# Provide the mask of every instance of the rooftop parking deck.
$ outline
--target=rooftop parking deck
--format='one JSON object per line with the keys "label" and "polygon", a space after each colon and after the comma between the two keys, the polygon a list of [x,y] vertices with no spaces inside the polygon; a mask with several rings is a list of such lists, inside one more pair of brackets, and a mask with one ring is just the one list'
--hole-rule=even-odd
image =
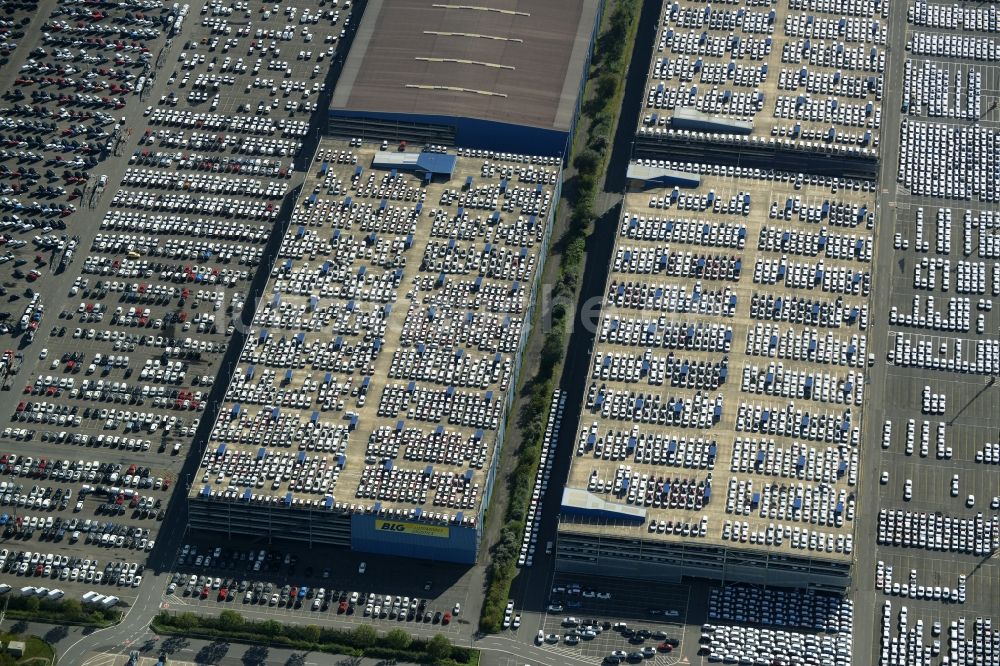
{"label": "rooftop parking deck", "polygon": [[387,157],[377,144],[329,140],[321,143],[278,255],[267,290],[202,461],[202,474],[191,487],[192,495],[216,494],[233,499],[363,509],[401,510],[406,515],[476,523],[517,369],[536,277],[541,266],[560,167],[557,159],[458,154],[450,180],[371,165],[375,156]]}
{"label": "rooftop parking deck", "polygon": [[865,371],[869,361],[866,336],[874,206],[869,184],[729,168],[665,164],[670,169],[700,172],[701,185],[693,189],[661,188],[627,193],[595,341],[576,450],[567,486],[586,490],[609,502],[644,507],[647,515],[642,525],[623,520],[590,521],[563,516],[563,529],[737,547],[770,547],[792,554],[850,558]]}
{"label": "rooftop parking deck", "polygon": [[639,136],[747,144],[762,147],[830,151],[875,159],[878,152],[885,67],[888,3],[881,0],[789,0],[785,2],[724,3],[713,6],[691,0],[665,1],[646,87],[646,97],[637,132]]}

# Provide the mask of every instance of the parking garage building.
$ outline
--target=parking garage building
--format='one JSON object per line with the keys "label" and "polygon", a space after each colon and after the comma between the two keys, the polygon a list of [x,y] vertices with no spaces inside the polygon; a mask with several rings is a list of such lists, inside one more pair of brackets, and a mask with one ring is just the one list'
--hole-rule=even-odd
{"label": "parking garage building", "polygon": [[719,8],[696,2],[664,0],[633,147],[634,158],[670,159],[863,178],[876,177],[886,56],[888,3],[881,0],[863,0],[849,17],[810,3]]}
{"label": "parking garage building", "polygon": [[485,511],[492,493],[507,417],[520,369],[561,182],[561,159],[409,147],[405,152],[378,150],[380,145],[324,138],[312,165],[238,364],[189,491],[190,528],[222,536],[298,541],[311,546],[343,546],[359,551],[471,564],[476,561]]}
{"label": "parking garage building", "polygon": [[647,162],[631,165],[594,343],[566,488],[562,497],[555,552],[557,571],[670,581],[684,577],[841,591],[850,585],[860,437],[867,365],[867,328],[874,199],[870,188],[833,187],[788,173],[768,174],[715,165],[656,167]]}

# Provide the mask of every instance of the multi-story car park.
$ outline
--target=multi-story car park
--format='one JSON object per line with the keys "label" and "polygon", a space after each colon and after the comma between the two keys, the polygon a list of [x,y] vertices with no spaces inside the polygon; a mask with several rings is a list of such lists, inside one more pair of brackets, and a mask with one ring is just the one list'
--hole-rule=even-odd
{"label": "multi-story car park", "polygon": [[[350,16],[349,6],[302,14],[293,7],[252,8],[245,3],[215,3],[164,11],[148,5],[96,7],[84,26],[64,20],[82,10],[74,5],[58,6],[46,20],[51,32],[22,46],[28,62],[3,103],[12,122],[47,123],[44,131],[54,133],[36,159],[13,150],[2,157],[21,173],[37,162],[52,168],[51,175],[39,166],[39,179],[66,186],[65,196],[79,208],[69,216],[15,209],[23,222],[41,222],[9,232],[16,242],[23,235],[48,262],[36,260],[38,276],[11,276],[31,283],[35,293],[16,302],[29,322],[16,331],[21,344],[2,356],[9,388],[2,405],[11,415],[3,430],[2,529],[11,540],[0,554],[7,575],[36,577],[8,584],[78,597],[90,589],[130,602],[142,592],[143,564],[156,545],[169,502],[203,416],[231,335],[235,330],[285,196],[297,184],[291,169],[324,82],[315,63],[332,60]],[[74,93],[45,79],[54,69],[64,76],[83,76]],[[66,147],[79,134],[107,150]],[[298,57],[278,60],[281,48],[304,46]],[[156,20],[134,14],[139,9],[156,13]],[[264,69],[280,72],[270,80],[260,77]],[[223,101],[226,89],[242,91]]]}
{"label": "multi-story car park", "polygon": [[[826,587],[844,594],[829,611],[842,619],[835,644],[814,647],[824,663],[848,663],[853,632],[855,664],[998,663],[996,608],[998,515],[995,377],[1000,371],[995,298],[1000,291],[995,215],[999,79],[994,65],[996,8],[912,2],[890,26],[887,3],[793,3],[780,7],[708,7],[665,2],[649,72],[621,221],[594,341],[573,463],[560,512],[555,564],[560,578],[592,573],[645,579],[689,577],[768,584],[751,602],[742,588],[711,588],[701,652],[712,661],[771,664],[775,659],[810,662],[795,620],[758,617],[748,609],[792,586]],[[825,492],[848,492],[842,508],[833,500],[845,550],[795,549],[778,519],[783,495],[793,497],[785,521],[794,529],[796,510],[805,517],[813,465],[804,425],[820,425],[806,405],[824,404],[815,359],[825,336],[824,324],[794,317],[824,314],[775,292],[774,282],[790,288],[814,264],[813,278],[833,275],[837,263],[817,259],[839,245],[839,234],[863,285],[856,322],[841,321],[841,330],[855,328],[859,368],[853,380],[830,371],[830,379],[864,391],[864,403],[853,411],[845,459],[831,459]],[[684,161],[763,171],[790,169],[792,181],[840,177],[823,199],[844,196],[845,181],[853,179],[875,228],[839,229],[821,216],[787,216],[800,193],[769,185],[767,213],[738,210],[717,221],[707,214],[740,199],[717,183],[694,177]],[[763,358],[787,345],[781,330],[787,325],[817,330],[799,360]],[[852,143],[830,114],[860,104],[861,141]],[[740,416],[752,429],[773,431],[783,418],[799,426],[789,439],[754,431],[749,438],[775,441],[748,448]],[[759,341],[765,353],[736,364],[731,347]],[[797,399],[781,378],[812,376],[816,377]],[[680,207],[668,223],[648,223],[650,209]],[[819,86],[829,85],[818,106],[824,119],[810,115]],[[684,318],[673,337],[660,331],[680,314]],[[750,184],[731,188],[757,204]],[[777,480],[779,505],[764,506]],[[827,300],[816,284],[805,298]],[[758,240],[757,252],[746,253],[746,241]],[[754,29],[755,13],[764,16],[764,28]],[[791,117],[781,112],[791,94]]]}
{"label": "multi-story car park", "polygon": [[669,0],[663,4],[635,140],[635,153],[642,157],[673,157],[817,173],[874,177],[879,149],[889,3],[883,0],[820,2],[796,0],[790,2],[710,5],[689,0]]}
{"label": "multi-story car park", "polygon": [[673,169],[644,164],[630,166],[633,186],[624,199],[610,274],[605,288],[573,460],[562,505],[557,546],[557,568],[566,571],[672,579],[683,575],[760,583],[842,589],[850,583],[861,423],[864,408],[871,251],[875,213],[869,183],[720,166],[669,164]]}
{"label": "multi-story car park", "polygon": [[560,188],[561,167],[575,121],[601,3],[557,2],[507,10],[395,0],[369,3],[329,107],[328,132],[345,140],[326,144],[318,153],[271,274],[271,279],[202,460],[203,470],[190,489],[191,527],[320,543],[448,561],[474,563],[510,402]]}
{"label": "multi-story car park", "polygon": [[190,491],[190,526],[215,533],[265,535],[317,544],[350,546],[356,550],[469,563],[475,562],[484,511],[492,490],[507,414],[521,365],[520,353],[532,322],[532,309],[560,186],[562,159],[437,148],[416,148],[324,139],[313,163],[235,373]]}

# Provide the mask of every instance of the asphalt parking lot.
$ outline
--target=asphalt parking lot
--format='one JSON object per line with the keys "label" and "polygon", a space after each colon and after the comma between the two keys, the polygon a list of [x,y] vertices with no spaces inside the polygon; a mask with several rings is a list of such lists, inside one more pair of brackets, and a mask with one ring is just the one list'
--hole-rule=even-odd
{"label": "asphalt parking lot", "polygon": [[[688,585],[652,584],[624,579],[571,576],[556,573],[552,580],[548,610],[542,615],[538,626],[527,620],[519,631],[521,640],[534,638],[540,628],[547,637],[558,636],[558,642],[545,641],[542,647],[546,651],[589,660],[598,663],[615,650],[634,652],[646,647],[656,648],[665,639],[628,637],[613,628],[616,623],[624,623],[633,631],[665,632],[666,636],[680,641],[680,646],[668,652],[658,652],[654,658],[644,661],[661,664],[680,663],[685,656],[689,658],[697,654],[697,641],[687,638],[686,625],[692,622],[688,616],[691,589]],[[582,639],[575,645],[566,644],[566,637],[570,628],[563,623],[569,617],[585,620],[597,620],[599,624],[607,623],[609,628],[592,638]],[[597,598],[597,593],[610,594],[610,599]],[[552,610],[553,603],[563,606],[561,611]],[[575,583],[580,592],[573,592]]]}
{"label": "asphalt parking lot", "polygon": [[[877,507],[955,518],[990,521],[997,513],[990,503],[999,493],[996,466],[977,461],[987,443],[997,441],[996,407],[998,395],[995,364],[973,372],[948,371],[947,360],[975,362],[990,355],[989,341],[996,340],[1000,319],[994,305],[999,288],[993,216],[996,191],[990,165],[978,164],[974,143],[926,144],[921,149],[909,141],[900,148],[900,183],[882,182],[880,205],[885,223],[879,234],[879,273],[872,311],[890,313],[891,308],[907,319],[886,317],[887,337],[875,342],[875,349],[899,350],[896,339],[926,344],[925,353],[945,359],[944,369],[918,368],[919,359],[889,358],[873,379],[875,404],[866,461]],[[953,663],[997,664],[998,654],[988,655],[981,647],[997,640],[997,631],[976,626],[976,617],[996,617],[995,591],[1000,583],[1000,569],[990,547],[985,554],[961,554],[918,546],[905,547],[883,544],[860,555],[856,575],[861,599],[873,605],[871,623],[858,623],[861,641],[873,634],[871,646],[855,646],[860,663],[939,664],[947,655]],[[983,8],[928,4],[919,8],[910,25],[893,27],[908,50],[909,68],[898,65],[905,82],[898,107],[895,90],[886,98],[886,127],[897,127],[896,109],[901,109],[908,123],[934,124],[958,130],[974,121],[979,141],[994,142],[1000,117],[996,108],[997,68],[974,50],[992,39],[975,24]],[[876,560],[891,570],[894,585],[957,588],[960,575],[966,577],[963,602],[916,597],[876,587]],[[939,165],[970,161],[941,180],[925,172],[920,176],[920,150],[930,151]],[[924,387],[946,399],[944,409],[925,410]],[[973,23],[970,29],[948,29],[943,22],[960,13]],[[880,445],[883,421],[892,421],[892,437],[887,449]],[[907,454],[907,428],[912,418],[914,431],[912,451]],[[911,499],[904,498],[907,479],[911,480]],[[929,435],[924,449],[923,423],[927,420]],[[894,156],[886,153],[882,158],[891,164]],[[953,475],[958,475],[957,490],[952,488]],[[953,157],[939,159],[949,149]]]}
{"label": "asphalt parking lot", "polygon": [[[188,554],[181,549],[170,568],[183,577],[172,593],[164,589],[163,604],[166,610],[177,611],[217,612],[228,607],[248,617],[347,627],[369,624],[386,629],[401,625],[414,633],[443,633],[455,636],[467,635],[478,619],[480,603],[472,585],[475,578],[466,567],[416,560],[403,571],[396,566],[393,558],[368,554],[341,552],[334,562],[326,555],[316,550],[292,547],[287,544],[271,545],[259,540],[233,540],[223,550],[220,558],[213,557],[217,543],[196,533],[185,538]],[[369,594],[377,595],[377,605],[384,605],[385,595],[424,601],[426,606],[420,613],[432,613],[429,622],[415,616],[401,621],[388,615],[377,617],[367,612],[365,600]],[[219,593],[222,586],[213,588],[209,581],[209,592],[201,599],[202,586],[186,584],[192,574],[222,578],[224,583],[231,579],[236,582],[238,592],[222,600]],[[270,604],[271,593],[280,595],[284,586],[312,589],[298,604],[280,597],[279,603]],[[244,580],[252,592],[256,583],[271,584],[274,591],[248,601],[239,586]],[[321,587],[330,605],[315,610],[312,603]],[[212,557],[210,565],[198,564],[197,555]],[[261,549],[267,553],[260,566],[254,567]],[[356,604],[350,601],[353,591],[360,595]],[[453,614],[449,622],[442,624],[445,613]],[[339,609],[341,596],[347,605]],[[365,565],[364,573],[359,572],[362,561]],[[453,615],[457,603],[460,614]]]}
{"label": "asphalt parking lot", "polygon": [[[249,289],[285,196],[300,182],[293,172],[293,157],[308,136],[312,111],[324,90],[326,73],[350,22],[349,8],[250,7],[244,3],[192,5],[184,18],[156,2],[88,7],[88,22],[75,23],[80,6],[44,2],[27,10],[49,33],[30,30],[0,74],[9,85],[0,108],[10,127],[33,129],[35,138],[15,140],[0,156],[6,226],[3,238],[17,269],[3,285],[9,293],[8,321],[20,322],[2,365],[6,391],[0,395],[0,409],[10,414],[4,436],[11,457],[4,468],[12,495],[3,545],[10,551],[53,552],[70,558],[63,578],[56,564],[49,580],[11,580],[11,585],[40,584],[77,595],[97,585],[84,574],[112,562],[144,564],[174,488],[191,483],[179,476],[217,376],[230,372],[220,364],[243,311]],[[19,200],[40,194],[24,186],[59,188],[41,192],[53,202],[38,209]],[[38,275],[22,274],[19,257],[38,253]],[[137,593],[133,577],[113,592],[128,604]],[[112,545],[88,544],[87,520],[94,524],[90,536],[116,535]],[[33,223],[12,228],[10,214]],[[29,499],[18,506],[18,492]],[[19,557],[10,552],[7,567]]]}
{"label": "asphalt parking lot", "polygon": [[[71,239],[57,237],[74,223],[73,210],[79,203],[79,195],[75,195],[71,184],[43,177],[42,160],[19,157],[18,153],[33,152],[41,157],[41,150],[24,151],[21,142],[31,141],[36,148],[45,144],[45,140],[38,141],[39,136],[58,136],[48,129],[51,120],[20,117],[13,104],[8,104],[12,91],[8,90],[6,98],[0,105],[0,123],[3,146],[0,151],[0,208],[4,208],[0,227],[0,296],[4,297],[0,312],[0,335],[12,334],[19,338],[28,333],[28,327],[21,325],[19,320],[30,299],[27,287],[39,292],[53,271],[59,270],[63,253]],[[11,88],[24,60],[28,58],[43,19],[39,7],[45,9],[52,3],[18,2],[5,7],[2,28],[3,42],[0,46],[0,79],[7,88]],[[42,247],[33,242],[32,237],[39,234],[52,234],[53,245]],[[104,123],[95,124],[94,133],[104,132]]]}

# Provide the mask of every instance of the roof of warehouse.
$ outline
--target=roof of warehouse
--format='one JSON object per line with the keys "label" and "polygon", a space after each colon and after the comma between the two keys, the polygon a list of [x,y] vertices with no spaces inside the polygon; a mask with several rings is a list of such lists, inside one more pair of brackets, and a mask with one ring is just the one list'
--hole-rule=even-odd
{"label": "roof of warehouse", "polygon": [[449,4],[417,0],[371,0],[366,9],[331,102],[331,109],[466,117],[568,131],[572,121],[597,12],[598,0],[493,0],[472,4]]}

